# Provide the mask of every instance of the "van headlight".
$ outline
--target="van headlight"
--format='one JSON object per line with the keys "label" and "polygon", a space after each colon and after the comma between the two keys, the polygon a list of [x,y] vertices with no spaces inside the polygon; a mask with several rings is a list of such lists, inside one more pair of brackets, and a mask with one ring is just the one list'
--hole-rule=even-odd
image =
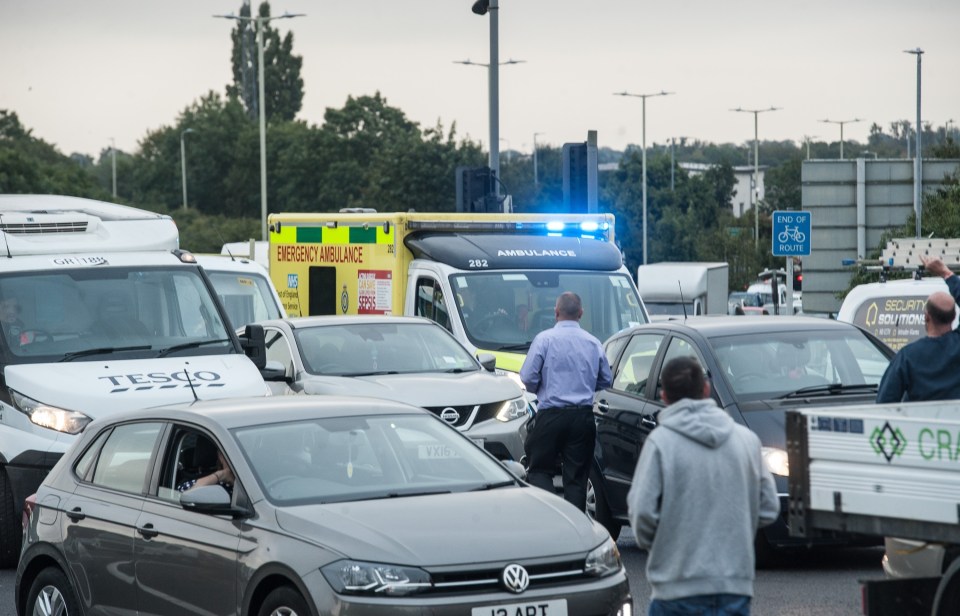
{"label": "van headlight", "polygon": [[421,569],[388,564],[373,563],[350,560],[339,560],[321,568],[321,572],[334,591],[340,594],[347,594],[377,596],[401,596],[414,594],[428,589],[432,586],[429,574]]}
{"label": "van headlight", "polygon": [[504,402],[497,414],[496,419],[505,422],[513,420],[524,416],[528,413],[527,408],[527,404],[525,398],[522,397]]}
{"label": "van headlight", "polygon": [[787,477],[789,476],[789,468],[788,457],[786,451],[778,448],[766,447],[762,447],[762,456],[764,464],[772,474]]}
{"label": "van headlight", "polygon": [[619,551],[616,544],[609,536],[606,541],[587,555],[585,563],[585,573],[592,576],[601,577],[615,573],[622,568]]}
{"label": "van headlight", "polygon": [[91,422],[91,418],[82,413],[47,405],[10,389],[11,399],[15,407],[29,417],[32,423],[45,428],[69,434],[78,434]]}

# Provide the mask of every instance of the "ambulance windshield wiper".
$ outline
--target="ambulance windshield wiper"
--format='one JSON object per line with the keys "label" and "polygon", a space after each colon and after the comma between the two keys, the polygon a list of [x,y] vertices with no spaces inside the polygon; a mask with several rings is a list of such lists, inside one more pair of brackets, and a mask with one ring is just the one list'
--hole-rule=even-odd
{"label": "ambulance windshield wiper", "polygon": [[220,344],[232,341],[229,339],[212,339],[210,340],[205,340],[189,342],[176,345],[162,349],[156,355],[157,358],[165,357],[175,352],[183,350],[190,349],[213,344]]}
{"label": "ambulance windshield wiper", "polygon": [[138,346],[114,347],[104,347],[88,349],[66,353],[62,358],[57,361],[62,362],[69,362],[78,358],[92,355],[105,354],[117,352],[127,351],[148,350],[152,348],[151,345],[136,345]]}
{"label": "ambulance windshield wiper", "polygon": [[788,398],[801,397],[811,395],[832,395],[862,392],[876,392],[878,388],[878,384],[853,384],[834,383],[828,384],[805,387],[786,394],[779,398]]}

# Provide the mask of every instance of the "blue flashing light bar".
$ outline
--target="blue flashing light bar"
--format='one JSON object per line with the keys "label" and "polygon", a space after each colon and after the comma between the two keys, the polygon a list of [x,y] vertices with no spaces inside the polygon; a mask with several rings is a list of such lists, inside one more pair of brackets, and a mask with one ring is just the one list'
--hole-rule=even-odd
{"label": "blue flashing light bar", "polygon": [[561,221],[549,221],[546,225],[547,230],[551,232],[562,232],[565,227],[565,223]]}
{"label": "blue flashing light bar", "polygon": [[588,233],[592,233],[596,232],[599,228],[599,224],[595,221],[585,221],[580,224],[580,228],[582,232]]}

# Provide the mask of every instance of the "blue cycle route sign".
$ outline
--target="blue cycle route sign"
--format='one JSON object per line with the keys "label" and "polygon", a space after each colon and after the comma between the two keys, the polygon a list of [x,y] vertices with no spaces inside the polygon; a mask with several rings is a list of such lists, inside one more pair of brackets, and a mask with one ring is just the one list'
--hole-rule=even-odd
{"label": "blue cycle route sign", "polygon": [[811,214],[807,211],[774,211],[772,218],[772,255],[777,256],[809,256],[811,252]]}

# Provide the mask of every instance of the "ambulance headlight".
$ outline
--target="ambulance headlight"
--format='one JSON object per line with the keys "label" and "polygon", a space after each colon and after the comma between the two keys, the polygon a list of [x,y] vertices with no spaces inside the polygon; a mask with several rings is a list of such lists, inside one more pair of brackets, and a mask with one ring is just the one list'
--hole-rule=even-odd
{"label": "ambulance headlight", "polygon": [[10,389],[11,399],[16,409],[27,415],[34,424],[49,429],[70,434],[78,434],[91,422],[91,418],[81,413],[47,405],[14,391]]}
{"label": "ambulance headlight", "polygon": [[516,399],[505,401],[495,417],[500,421],[505,422],[513,420],[527,415],[527,404],[524,397],[520,397]]}

